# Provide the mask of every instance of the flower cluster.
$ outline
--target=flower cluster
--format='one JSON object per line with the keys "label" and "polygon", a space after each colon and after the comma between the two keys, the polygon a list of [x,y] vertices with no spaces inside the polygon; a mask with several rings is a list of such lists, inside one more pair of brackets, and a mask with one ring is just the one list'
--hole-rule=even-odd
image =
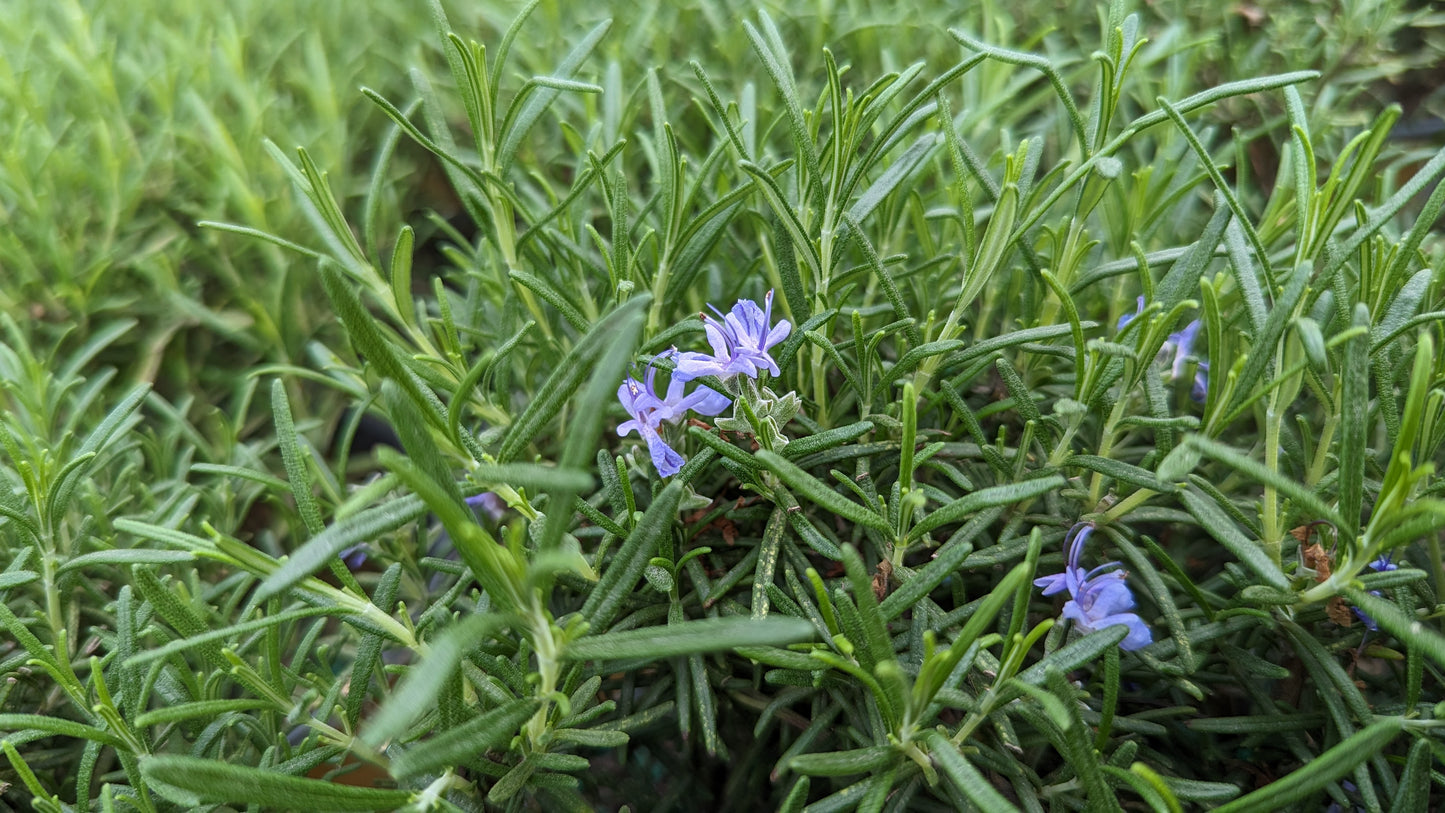
{"label": "flower cluster", "polygon": [[1121,624],[1128,628],[1128,634],[1119,646],[1126,651],[1136,650],[1152,643],[1152,636],[1148,627],[1138,615],[1131,611],[1135,605],[1131,592],[1125,583],[1126,573],[1118,568],[1120,562],[1109,562],[1087,571],[1079,564],[1085,544],[1095,528],[1091,523],[1081,523],[1070,530],[1068,556],[1064,572],[1035,579],[1034,585],[1042,588],[1043,595],[1051,595],[1067,590],[1070,598],[1062,610],[1063,618],[1073,621],[1081,631],[1087,633]]}
{"label": "flower cluster", "polygon": [[654,383],[656,368],[650,366],[640,382],[630,374],[618,389],[618,397],[632,419],[618,425],[617,434],[624,436],[636,430],[647,445],[653,464],[663,477],[678,473],[685,461],[682,455],[668,445],[660,433],[662,423],[677,423],[690,411],[708,417],[719,415],[733,402],[731,397],[701,384],[690,393],[684,393],[686,383],[702,376],[714,376],[725,383],[739,375],[756,379],[762,370],[777,375],[781,372],[768,350],[790,335],[791,325],[784,319],[771,326],[771,306],[773,293],[769,290],[763,307],[750,300],[739,300],[726,316],[716,311],[718,319],[703,313],[704,328],[714,353],[668,351],[663,357],[674,357],[676,362],[664,397],[657,398]]}
{"label": "flower cluster", "polygon": [[706,334],[713,351],[713,355],[697,352],[684,352],[678,356],[677,373],[686,380],[712,374],[723,380],[739,374],[754,378],[764,369],[776,377],[781,372],[767,351],[790,335],[792,325],[786,320],[780,320],[778,324],[770,327],[773,294],[770,290],[765,296],[765,305],[761,307],[751,300],[739,300],[728,315],[715,311],[720,320],[701,313]]}
{"label": "flower cluster", "polygon": [[663,422],[678,423],[689,410],[705,416],[718,415],[732,403],[730,398],[708,387],[699,386],[691,394],[684,394],[685,379],[674,372],[670,379],[665,397],[659,399],[655,393],[656,368],[649,366],[641,382],[630,374],[618,389],[618,398],[632,418],[618,426],[617,432],[622,437],[636,430],[646,444],[654,464],[661,476],[670,476],[680,470],[686,460],[665,442],[659,433]]}
{"label": "flower cluster", "polygon": [[[1157,360],[1169,362],[1171,379],[1177,380],[1183,377],[1187,371],[1188,361],[1193,352],[1193,345],[1197,338],[1202,326],[1201,320],[1195,319],[1188,323],[1182,330],[1170,334],[1160,349]],[[1209,364],[1208,360],[1200,360],[1197,365],[1190,396],[1197,402],[1202,402],[1207,395]],[[1146,301],[1142,295],[1136,299],[1137,306],[1135,312],[1122,314],[1116,325],[1116,329],[1121,331],[1144,311]]]}

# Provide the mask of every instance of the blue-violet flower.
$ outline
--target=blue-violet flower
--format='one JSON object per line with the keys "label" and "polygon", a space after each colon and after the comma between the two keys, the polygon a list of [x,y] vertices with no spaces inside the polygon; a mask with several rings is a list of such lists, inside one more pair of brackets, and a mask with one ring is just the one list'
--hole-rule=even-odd
{"label": "blue-violet flower", "polygon": [[[1188,323],[1182,330],[1170,334],[1160,348],[1157,360],[1170,362],[1170,374],[1173,379],[1179,379],[1185,374],[1194,343],[1202,326],[1202,322],[1196,319]],[[1208,360],[1200,360],[1197,365],[1193,383],[1191,389],[1191,397],[1197,402],[1202,402],[1207,395],[1209,364]],[[1116,331],[1121,331],[1144,311],[1146,301],[1142,295],[1136,298],[1136,312],[1122,314],[1116,322]]]}
{"label": "blue-violet flower", "polygon": [[[1399,566],[1391,561],[1391,554],[1385,554],[1370,563],[1369,567],[1377,572],[1384,572],[1397,570]],[[1378,623],[1366,613],[1358,608],[1352,608],[1353,612],[1363,623],[1369,631],[1378,631]],[[1379,590],[1371,590],[1370,594],[1378,597],[1382,595]]]}
{"label": "blue-violet flower", "polygon": [[780,320],[776,326],[771,326],[771,307],[773,292],[768,291],[763,308],[750,300],[740,299],[725,317],[714,309],[721,320],[702,314],[706,335],[713,349],[713,355],[699,352],[684,352],[679,354],[674,376],[687,380],[713,374],[722,380],[740,374],[755,378],[763,368],[775,376],[781,373],[768,351],[788,336],[792,325],[786,320]]}
{"label": "blue-violet flower", "polygon": [[692,393],[683,395],[685,379],[674,372],[670,379],[665,398],[659,399],[655,394],[656,368],[649,366],[641,382],[629,375],[618,389],[618,398],[632,418],[617,427],[618,436],[625,436],[635,429],[646,443],[655,468],[663,476],[670,476],[680,471],[685,459],[662,439],[659,430],[663,422],[677,423],[690,410],[704,416],[718,415],[732,403],[730,398],[706,386],[699,386]]}
{"label": "blue-violet flower", "polygon": [[1093,524],[1083,523],[1071,529],[1068,556],[1064,572],[1039,578],[1034,581],[1035,586],[1041,587],[1044,595],[1052,595],[1067,590],[1071,599],[1065,603],[1062,613],[1064,618],[1073,621],[1080,631],[1087,633],[1121,624],[1128,628],[1128,634],[1119,646],[1126,651],[1136,650],[1152,643],[1152,635],[1148,627],[1139,616],[1131,611],[1135,605],[1131,592],[1125,583],[1126,573],[1118,569],[1120,562],[1109,562],[1087,571],[1079,564],[1083,549],[1094,528]]}

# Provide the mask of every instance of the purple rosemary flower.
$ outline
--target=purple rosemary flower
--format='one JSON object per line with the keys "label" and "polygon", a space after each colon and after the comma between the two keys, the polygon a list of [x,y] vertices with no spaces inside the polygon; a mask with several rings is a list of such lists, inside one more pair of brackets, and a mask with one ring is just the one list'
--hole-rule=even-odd
{"label": "purple rosemary flower", "polygon": [[[1397,570],[1399,566],[1391,561],[1391,554],[1386,553],[1367,565],[1377,572],[1385,572]],[[1362,622],[1369,631],[1378,631],[1378,623],[1370,616],[1358,608],[1352,608],[1353,612]],[[1371,590],[1370,594],[1378,597],[1382,595],[1379,590]]]}
{"label": "purple rosemary flower", "polygon": [[1145,297],[1141,295],[1136,298],[1136,311],[1131,313],[1126,312],[1119,317],[1116,324],[1116,332],[1121,331],[1131,322],[1136,318],[1143,313],[1145,305]]}
{"label": "purple rosemary flower", "polygon": [[464,499],[465,503],[475,511],[479,511],[494,522],[501,521],[507,509],[506,503],[493,492],[487,491]]}
{"label": "purple rosemary flower", "polygon": [[731,405],[731,399],[705,386],[699,386],[690,394],[683,394],[685,379],[675,373],[671,377],[665,398],[659,399],[655,394],[656,368],[649,366],[641,382],[629,375],[618,389],[618,398],[632,418],[617,427],[618,436],[624,436],[636,430],[646,443],[654,465],[661,476],[671,476],[681,469],[685,459],[662,439],[659,430],[663,422],[677,423],[690,410],[705,416],[715,416]]}
{"label": "purple rosemary flower", "polygon": [[[1182,377],[1186,372],[1189,358],[1193,352],[1193,346],[1202,327],[1202,322],[1196,319],[1188,323],[1182,330],[1170,334],[1160,348],[1157,360],[1169,362],[1171,377],[1176,380]],[[1201,360],[1197,365],[1191,390],[1191,398],[1197,402],[1204,402],[1208,389],[1209,361]],[[1144,311],[1145,301],[1143,296],[1139,296],[1136,301],[1137,305],[1135,312],[1121,315],[1116,324],[1116,331],[1121,331]]]}
{"label": "purple rosemary flower", "polygon": [[780,320],[776,326],[771,326],[771,307],[773,291],[766,294],[763,308],[750,300],[740,299],[726,316],[714,310],[721,320],[702,314],[706,334],[714,353],[686,352],[679,354],[674,376],[687,380],[713,374],[722,380],[740,374],[755,378],[764,368],[776,377],[781,372],[768,351],[788,336],[792,325],[786,320]]}
{"label": "purple rosemary flower", "polygon": [[1171,375],[1176,379],[1182,377],[1186,371],[1188,359],[1192,351],[1192,347],[1202,326],[1201,321],[1196,319],[1188,323],[1181,331],[1170,334],[1161,349],[1161,355],[1172,354],[1171,368]]}
{"label": "purple rosemary flower", "polygon": [[1136,650],[1152,643],[1152,635],[1148,627],[1138,615],[1132,612],[1135,605],[1131,592],[1125,583],[1126,573],[1118,569],[1120,562],[1109,562],[1087,571],[1080,564],[1081,553],[1095,526],[1082,522],[1070,531],[1068,558],[1063,572],[1039,578],[1034,581],[1035,586],[1041,587],[1043,595],[1052,595],[1067,590],[1070,600],[1063,606],[1062,617],[1073,622],[1082,632],[1087,633],[1121,624],[1128,628],[1128,634],[1119,646],[1126,651]]}

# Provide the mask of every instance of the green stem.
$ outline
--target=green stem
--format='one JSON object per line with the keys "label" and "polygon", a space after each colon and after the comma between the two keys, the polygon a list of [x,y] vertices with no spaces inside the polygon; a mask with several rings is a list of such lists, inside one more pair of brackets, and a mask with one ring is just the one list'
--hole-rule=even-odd
{"label": "green stem", "polygon": [[1113,522],[1125,515],[1158,493],[1148,488],[1140,488],[1107,511],[1104,516],[1108,522]]}
{"label": "green stem", "polygon": [[537,696],[541,704],[537,711],[525,726],[528,745],[535,751],[545,750],[545,737],[548,732],[552,701],[552,695],[556,692],[561,669],[561,647],[555,636],[556,630],[548,613],[541,607],[540,603],[534,602],[529,625],[534,651],[537,659],[539,680],[537,690]]}
{"label": "green stem", "polygon": [[[1275,564],[1280,564],[1282,552],[1278,492],[1274,486],[1265,483],[1262,508],[1263,540],[1264,550]],[[1277,473],[1279,465],[1279,445],[1281,416],[1277,409],[1276,398],[1272,397],[1266,416],[1265,461],[1266,468],[1273,473]]]}
{"label": "green stem", "polygon": [[[1115,403],[1103,427],[1101,440],[1097,456],[1108,458],[1115,440],[1116,426],[1122,420],[1124,409],[1128,401],[1127,394],[1123,394]],[[1090,489],[1090,501],[1096,505],[1102,497],[1102,487],[1103,477],[1101,473],[1095,472],[1091,480]]]}

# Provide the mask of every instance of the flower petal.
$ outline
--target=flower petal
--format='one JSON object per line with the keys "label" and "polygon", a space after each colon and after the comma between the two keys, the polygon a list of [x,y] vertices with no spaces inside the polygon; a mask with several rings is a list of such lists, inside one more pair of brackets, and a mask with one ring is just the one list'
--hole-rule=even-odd
{"label": "flower petal", "polygon": [[651,458],[655,467],[660,475],[666,477],[676,474],[681,468],[685,462],[685,458],[669,446],[655,430],[649,430],[642,433],[646,441]]}

